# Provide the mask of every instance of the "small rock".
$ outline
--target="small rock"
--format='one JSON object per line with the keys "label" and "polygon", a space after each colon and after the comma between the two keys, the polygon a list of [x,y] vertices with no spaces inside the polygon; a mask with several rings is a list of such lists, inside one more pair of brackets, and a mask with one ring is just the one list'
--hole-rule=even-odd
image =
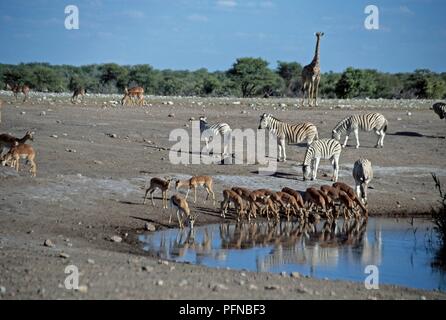
{"label": "small rock", "polygon": [[301,276],[299,272],[291,272],[291,277],[294,278],[300,278]]}
{"label": "small rock", "polygon": [[95,260],[91,259],[87,259],[87,262],[90,264],[95,264]]}
{"label": "small rock", "polygon": [[55,247],[55,246],[50,239],[47,239],[46,241],[45,239],[44,246],[49,247]]}
{"label": "small rock", "polygon": [[235,105],[239,105],[242,103],[239,101],[235,101],[231,104]]}
{"label": "small rock", "polygon": [[58,137],[58,136],[54,134],[49,137],[51,137],[57,139]]}
{"label": "small rock", "polygon": [[417,199],[414,197],[410,198],[415,201]]}
{"label": "small rock", "polygon": [[75,153],[78,151],[74,149],[65,149],[66,152]]}
{"label": "small rock", "polygon": [[398,116],[397,121],[401,121],[403,119],[399,117]]}
{"label": "small rock", "polygon": [[98,160],[94,160],[94,163],[98,165],[103,165],[103,162]]}
{"label": "small rock", "polygon": [[269,285],[264,287],[266,291],[267,290],[279,290],[280,288],[279,286],[275,285]]}
{"label": "small rock", "polygon": [[407,116],[411,117],[410,116],[413,114],[411,112],[407,112]]}
{"label": "small rock", "polygon": [[62,251],[59,255],[59,257],[66,259],[68,259],[70,256],[67,254],[63,252]]}
{"label": "small rock", "polygon": [[172,113],[167,116],[173,118],[176,116],[174,115],[176,114]]}
{"label": "small rock", "polygon": [[164,265],[169,265],[169,262],[166,260],[159,260],[158,263]]}
{"label": "small rock", "polygon": [[248,287],[249,290],[258,290],[258,287],[256,285],[252,284],[251,283]]}
{"label": "small rock", "polygon": [[88,287],[86,285],[82,285],[78,287],[77,291],[81,292],[82,293],[87,293],[88,291]]}
{"label": "small rock", "polygon": [[243,110],[242,112],[241,110],[241,114],[247,114],[247,111]]}
{"label": "small rock", "polygon": [[156,283],[156,285],[161,286],[165,285],[164,284],[163,280],[158,280]]}
{"label": "small rock", "polygon": [[143,265],[142,270],[147,272],[151,272],[155,269],[153,267],[149,266],[144,266]]}
{"label": "small rock", "polygon": [[40,116],[45,116],[46,114],[45,110],[44,112],[43,110],[41,113],[40,111]]}
{"label": "small rock", "polygon": [[115,133],[111,134],[108,134],[109,137],[113,138],[117,138],[117,134],[113,134]]}
{"label": "small rock", "polygon": [[171,101],[168,101],[167,103],[168,105],[172,105],[175,104]]}
{"label": "small rock", "polygon": [[111,241],[119,243],[122,242],[122,238],[118,236],[114,235],[116,236],[112,236],[110,239]]}
{"label": "small rock", "polygon": [[228,290],[228,287],[224,286],[226,285],[220,284],[215,284],[212,289],[212,291],[213,291],[216,292],[214,291]]}
{"label": "small rock", "polygon": [[240,274],[242,277],[246,277],[246,273],[245,272],[241,272]]}
{"label": "small rock", "polygon": [[154,225],[151,223],[146,222],[144,226],[144,228],[146,231],[150,231],[151,232],[156,231],[156,229],[155,225]]}
{"label": "small rock", "polygon": [[19,114],[24,115],[27,113],[24,111],[23,111]]}

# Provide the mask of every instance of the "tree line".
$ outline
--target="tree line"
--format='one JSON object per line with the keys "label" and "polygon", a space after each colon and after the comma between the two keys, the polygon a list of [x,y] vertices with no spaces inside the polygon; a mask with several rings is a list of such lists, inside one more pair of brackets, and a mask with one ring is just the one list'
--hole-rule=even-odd
{"label": "tree line", "polygon": [[[297,62],[278,61],[276,69],[270,68],[268,62],[260,58],[238,58],[229,70],[210,72],[205,68],[194,71],[184,70],[158,70],[147,64],[137,65],[120,65],[112,63],[79,66],[63,65],[51,65],[47,63],[24,63],[16,65],[0,64],[0,87],[5,88],[7,84],[27,85],[35,91],[66,92],[82,87],[91,93],[122,93],[125,87],[142,86],[146,94],[155,95],[201,96],[266,97],[301,97],[301,77],[302,65]],[[322,74],[319,90],[319,96],[325,98],[377,98],[400,99],[418,98],[427,99],[446,99],[446,72],[438,73],[423,69],[408,73],[385,73],[369,69],[358,69],[350,67],[341,73],[329,72]]]}

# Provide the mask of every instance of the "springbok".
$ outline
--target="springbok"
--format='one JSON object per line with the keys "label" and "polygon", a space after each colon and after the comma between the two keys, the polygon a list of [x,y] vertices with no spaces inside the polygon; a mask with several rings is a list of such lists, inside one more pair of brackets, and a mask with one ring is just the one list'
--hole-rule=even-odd
{"label": "springbok", "polygon": [[28,140],[33,140],[33,137],[35,133],[31,131],[27,131],[25,135],[21,138],[18,138],[8,134],[0,134],[0,158],[2,154],[2,153],[5,148],[10,149],[14,146],[16,142],[19,144],[23,144]]}
{"label": "springbok", "polygon": [[188,187],[188,189],[186,195],[186,200],[187,200],[190,190],[193,189],[194,191],[194,203],[196,203],[197,199],[197,188],[200,187],[204,187],[207,193],[207,198],[203,201],[206,202],[207,201],[210,195],[212,195],[213,203],[214,207],[215,205],[215,195],[213,191],[213,182],[212,177],[208,176],[194,176],[187,180],[177,180],[175,186],[176,190],[177,190],[182,187]]}
{"label": "springbok", "polygon": [[[176,208],[176,213],[180,229],[184,228],[184,225],[181,216],[185,216],[187,222],[191,229],[195,228],[194,227],[194,224],[197,217],[197,215],[191,215],[190,209],[186,200],[182,197],[178,195],[174,195],[170,198],[170,202],[171,208]],[[169,222],[170,223],[171,223],[172,213],[170,213]]]}
{"label": "springbok", "polygon": [[167,193],[172,179],[170,178],[166,178],[166,180],[159,178],[155,177],[151,179],[149,188],[146,190],[144,199],[143,204],[147,203],[146,202],[147,197],[150,192],[151,196],[151,200],[153,207],[155,204],[153,198],[153,194],[156,189],[160,189],[162,192],[163,209],[168,207]]}
{"label": "springbok", "polygon": [[2,165],[5,166],[9,161],[12,168],[13,166],[18,173],[19,169],[19,165],[20,159],[25,159],[31,166],[30,172],[32,177],[36,176],[37,167],[36,169],[35,156],[36,154],[34,150],[30,145],[26,144],[20,144],[16,141],[13,146],[3,158]]}
{"label": "springbok", "polygon": [[20,92],[24,94],[24,98],[23,102],[25,102],[28,97],[29,91],[30,90],[29,86],[25,85],[11,84],[7,83],[9,84],[6,84],[6,89],[12,91],[16,100],[17,100],[18,96],[18,92],[19,94]]}
{"label": "springbok", "polygon": [[133,87],[129,89],[126,87],[125,86],[124,93],[125,93],[123,99],[122,97],[121,103],[124,107],[128,98],[132,98],[131,99],[133,103],[133,99],[135,96],[138,100],[137,104],[141,107],[144,103],[144,89],[141,87]]}
{"label": "springbok", "polygon": [[235,207],[237,215],[237,221],[240,221],[241,216],[244,214],[244,207],[242,198],[235,192],[231,190],[227,189],[223,190],[223,200],[221,203],[221,215],[224,219],[227,213],[230,203],[233,203]]}

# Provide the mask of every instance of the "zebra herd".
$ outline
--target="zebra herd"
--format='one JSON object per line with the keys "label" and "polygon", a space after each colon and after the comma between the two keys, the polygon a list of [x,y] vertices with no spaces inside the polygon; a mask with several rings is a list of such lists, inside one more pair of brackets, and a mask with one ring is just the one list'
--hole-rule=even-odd
{"label": "zebra herd", "polygon": [[[359,139],[358,135],[359,131],[370,131],[374,130],[378,137],[376,148],[383,148],[384,138],[387,130],[388,122],[382,114],[374,112],[369,113],[352,115],[343,119],[336,125],[332,131],[332,137],[319,139],[318,129],[314,124],[307,122],[296,124],[289,124],[278,119],[271,114],[265,113],[261,115],[258,129],[264,129],[268,130],[277,137],[279,152],[277,161],[286,162],[285,142],[297,144],[296,143],[307,142],[307,148],[302,166],[303,175],[303,179],[316,180],[318,168],[321,159],[330,160],[333,166],[333,170],[332,181],[336,182],[338,179],[339,163],[340,156],[342,149],[346,147],[349,136],[352,131],[355,135],[356,141],[356,148],[359,148]],[[223,123],[209,124],[206,117],[200,117],[200,130],[203,135],[208,150],[208,142],[214,136],[221,135],[224,140],[224,151],[223,156],[227,154],[228,143],[230,139],[231,129],[227,123]],[[343,146],[339,141],[345,132],[345,140]]]}

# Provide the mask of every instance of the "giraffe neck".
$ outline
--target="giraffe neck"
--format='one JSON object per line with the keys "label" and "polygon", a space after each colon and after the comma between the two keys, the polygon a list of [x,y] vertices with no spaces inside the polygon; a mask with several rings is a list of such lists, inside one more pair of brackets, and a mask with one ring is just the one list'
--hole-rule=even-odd
{"label": "giraffe neck", "polygon": [[315,53],[312,63],[314,65],[319,65],[319,53],[320,41],[320,37],[317,37],[317,40],[315,49]]}

